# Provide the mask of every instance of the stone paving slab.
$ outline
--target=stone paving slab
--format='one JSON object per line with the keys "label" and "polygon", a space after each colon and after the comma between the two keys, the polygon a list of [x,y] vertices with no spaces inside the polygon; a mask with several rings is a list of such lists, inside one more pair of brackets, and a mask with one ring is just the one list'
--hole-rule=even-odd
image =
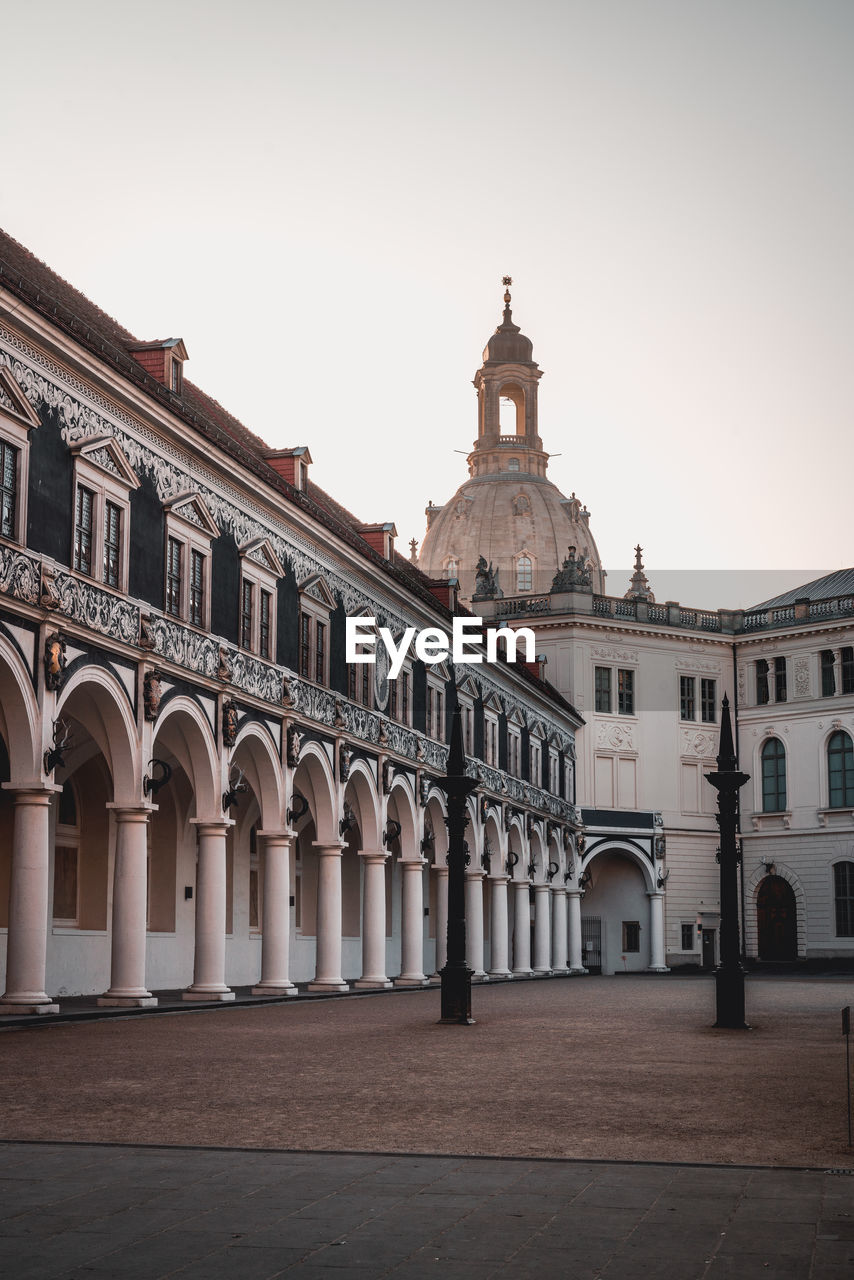
{"label": "stone paving slab", "polygon": [[124,1146],[0,1143],[0,1274],[21,1280],[270,1280],[280,1276],[393,1280],[543,1280],[565,1276],[577,1280],[837,1280],[854,1275],[854,1176],[827,1171],[451,1157],[263,1152]]}

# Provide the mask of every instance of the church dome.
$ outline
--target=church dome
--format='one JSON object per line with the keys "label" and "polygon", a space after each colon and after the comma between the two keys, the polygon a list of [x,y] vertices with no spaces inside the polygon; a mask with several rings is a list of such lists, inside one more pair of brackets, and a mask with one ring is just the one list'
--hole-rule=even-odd
{"label": "church dome", "polygon": [[[488,568],[498,572],[497,589],[506,596],[547,593],[565,561],[582,589],[604,593],[604,576],[597,548],[589,527],[589,513],[574,493],[567,499],[546,476],[548,457],[538,433],[537,390],[541,372],[532,358],[532,343],[511,320],[509,289],[504,295],[504,319],[486,345],[483,364],[473,379],[478,396],[478,434],[468,458],[469,478],[447,503],[427,506],[428,527],[418,559],[419,567],[433,578],[458,578],[463,599],[475,595],[478,560],[483,559],[481,583],[488,582]],[[501,425],[500,403],[515,404],[515,426],[509,431]]]}
{"label": "church dome", "polygon": [[568,499],[545,477],[509,470],[496,474],[483,474],[469,478],[443,507],[428,507],[429,526],[423,541],[418,561],[421,569],[433,578],[458,577],[463,598],[470,599],[475,591],[475,572],[480,556],[498,572],[497,586],[504,595],[547,594],[571,547],[591,571],[591,587],[596,593],[604,593],[604,580],[599,553],[589,527],[589,513],[574,493]]}

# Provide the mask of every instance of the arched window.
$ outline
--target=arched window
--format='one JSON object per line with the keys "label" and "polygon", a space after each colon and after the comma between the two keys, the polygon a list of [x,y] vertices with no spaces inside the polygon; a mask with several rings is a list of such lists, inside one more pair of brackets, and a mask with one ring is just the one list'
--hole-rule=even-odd
{"label": "arched window", "polygon": [[834,866],[834,885],[836,936],[841,937],[854,937],[854,862],[838,862]]}
{"label": "arched window", "polygon": [[762,784],[762,807],[764,813],[773,813],[785,811],[787,804],[785,750],[782,742],[777,737],[772,737],[764,744],[761,754]]}
{"label": "arched window", "polygon": [[517,558],[516,565],[516,588],[517,592],[528,592],[532,590],[532,561],[530,557],[524,554]]}
{"label": "arched window", "polygon": [[459,565],[459,559],[453,556],[449,556],[446,562],[445,571],[445,575],[447,579],[452,580],[458,579]]}
{"label": "arched window", "polygon": [[828,745],[829,808],[845,808],[854,807],[854,745],[848,733],[839,729],[831,735]]}

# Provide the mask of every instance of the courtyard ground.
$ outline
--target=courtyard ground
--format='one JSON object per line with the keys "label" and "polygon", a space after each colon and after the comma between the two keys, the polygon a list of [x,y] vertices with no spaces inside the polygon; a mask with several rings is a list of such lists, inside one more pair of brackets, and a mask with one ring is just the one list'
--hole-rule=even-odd
{"label": "courtyard ground", "polygon": [[439,993],[431,990],[116,1019],[9,1031],[0,1037],[0,1138],[288,1149],[836,1167],[854,1164],[847,1142],[844,1044],[839,1010],[854,999],[854,983],[850,979],[757,977],[748,981],[748,1032],[714,1030],[714,984],[710,978],[669,976],[543,980],[476,986],[473,993],[474,1028],[438,1026]]}

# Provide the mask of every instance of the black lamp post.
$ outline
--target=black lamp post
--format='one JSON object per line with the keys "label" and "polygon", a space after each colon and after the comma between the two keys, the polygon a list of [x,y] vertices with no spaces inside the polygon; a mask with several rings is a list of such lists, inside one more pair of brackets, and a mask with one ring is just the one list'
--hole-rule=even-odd
{"label": "black lamp post", "polygon": [[748,1029],[745,1018],[744,970],[740,961],[738,880],[737,873],[736,811],[738,790],[749,780],[749,775],[738,771],[734,747],[728,698],[723,696],[720,741],[716,772],[707,773],[705,777],[718,792],[718,822],[720,833],[720,963],[716,971],[716,1028]]}
{"label": "black lamp post", "polygon": [[468,819],[466,798],[478,786],[475,781],[465,776],[465,756],[463,746],[461,712],[459,706],[454,709],[446,777],[438,779],[438,785],[446,792],[448,800],[447,822],[449,837],[448,862],[448,914],[446,963],[441,972],[441,1023],[469,1025],[474,1023],[471,1013],[471,970],[466,965],[466,934],[464,873],[466,853],[464,835]]}

